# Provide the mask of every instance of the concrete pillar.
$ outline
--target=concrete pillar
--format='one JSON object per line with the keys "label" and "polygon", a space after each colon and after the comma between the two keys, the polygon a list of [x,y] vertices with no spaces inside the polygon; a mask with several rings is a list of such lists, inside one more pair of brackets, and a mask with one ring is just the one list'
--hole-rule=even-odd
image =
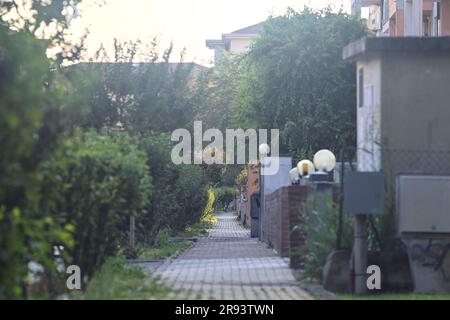
{"label": "concrete pillar", "polygon": [[404,36],[423,36],[423,0],[404,0]]}

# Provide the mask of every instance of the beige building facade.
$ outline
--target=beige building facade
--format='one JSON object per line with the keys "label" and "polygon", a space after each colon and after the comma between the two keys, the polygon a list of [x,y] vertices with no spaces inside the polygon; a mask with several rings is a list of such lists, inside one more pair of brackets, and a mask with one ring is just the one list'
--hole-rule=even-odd
{"label": "beige building facade", "polygon": [[250,48],[252,41],[257,38],[262,30],[262,22],[254,25],[244,28],[228,33],[222,34],[222,39],[210,39],[206,40],[206,46],[209,48],[214,50],[215,56],[215,62],[222,56],[224,52],[237,53],[243,53],[247,52]]}
{"label": "beige building facade", "polygon": [[366,20],[369,30],[378,36],[398,37],[399,36],[450,36],[450,0],[352,0],[352,13],[355,14],[365,13],[362,15]]}

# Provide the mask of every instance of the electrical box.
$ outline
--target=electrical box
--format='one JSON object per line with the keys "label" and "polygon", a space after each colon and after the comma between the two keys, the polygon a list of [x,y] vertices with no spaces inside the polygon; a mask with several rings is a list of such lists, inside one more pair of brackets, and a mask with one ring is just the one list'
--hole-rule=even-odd
{"label": "electrical box", "polygon": [[396,182],[397,188],[397,228],[399,235],[416,234],[431,235],[450,234],[450,176],[436,176],[414,175],[399,175]]}
{"label": "electrical box", "polygon": [[384,175],[380,172],[348,172],[344,177],[344,211],[353,214],[380,214],[384,212],[384,200],[385,196],[384,183]]}

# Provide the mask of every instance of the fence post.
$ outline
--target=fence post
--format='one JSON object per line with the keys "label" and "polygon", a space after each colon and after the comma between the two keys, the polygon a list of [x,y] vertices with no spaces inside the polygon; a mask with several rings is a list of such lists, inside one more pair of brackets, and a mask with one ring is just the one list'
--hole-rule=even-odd
{"label": "fence post", "polygon": [[355,217],[355,233],[354,231],[355,239],[354,245],[355,277],[355,294],[360,295],[366,294],[367,284],[366,285],[367,271],[367,215],[361,214],[357,214]]}

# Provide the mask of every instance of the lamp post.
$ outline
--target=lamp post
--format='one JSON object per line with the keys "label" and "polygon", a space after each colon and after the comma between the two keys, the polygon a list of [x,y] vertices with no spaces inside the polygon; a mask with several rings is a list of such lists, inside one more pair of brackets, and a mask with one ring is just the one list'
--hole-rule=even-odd
{"label": "lamp post", "polygon": [[325,200],[332,198],[332,184],[329,179],[329,175],[328,173],[334,170],[336,164],[336,160],[335,155],[330,151],[325,149],[319,151],[314,155],[313,160],[314,166],[316,169],[316,171],[310,174],[309,180],[315,184],[315,193],[320,196],[315,198],[316,207],[325,209],[326,205]]}
{"label": "lamp post", "polygon": [[264,170],[265,159],[269,153],[270,152],[270,148],[268,144],[264,143],[259,146],[260,162],[259,178],[260,188],[260,199],[261,203],[260,208],[260,216],[259,220],[260,226],[259,239],[263,241],[263,230],[265,210],[265,205],[264,174],[263,170]]}

